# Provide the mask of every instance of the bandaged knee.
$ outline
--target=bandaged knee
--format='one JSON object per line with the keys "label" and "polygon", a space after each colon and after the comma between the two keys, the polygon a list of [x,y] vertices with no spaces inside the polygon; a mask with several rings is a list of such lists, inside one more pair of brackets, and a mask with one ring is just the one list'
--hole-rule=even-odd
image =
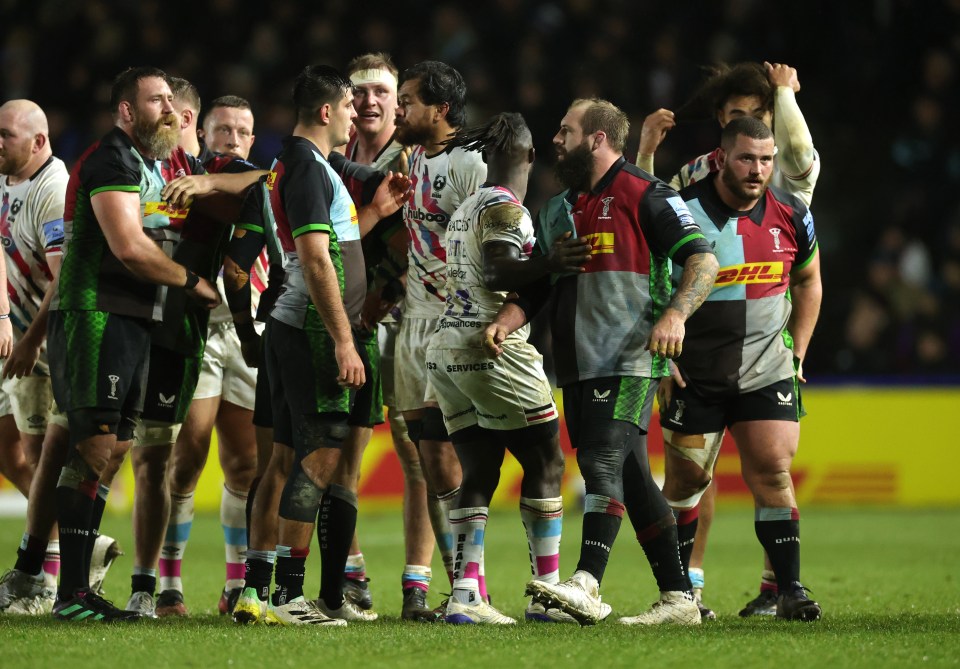
{"label": "bandaged knee", "polygon": [[664,447],[678,457],[696,464],[706,474],[706,479],[690,497],[677,500],[667,499],[668,504],[673,508],[685,509],[696,506],[712,480],[712,472],[722,444],[723,432],[700,434],[688,434],[676,432],[663,428]]}

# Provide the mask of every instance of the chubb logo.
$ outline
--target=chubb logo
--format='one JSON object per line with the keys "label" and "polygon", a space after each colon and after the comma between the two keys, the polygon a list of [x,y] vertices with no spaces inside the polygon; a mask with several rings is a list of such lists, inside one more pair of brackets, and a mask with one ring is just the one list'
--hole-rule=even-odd
{"label": "chubb logo", "polygon": [[784,395],[777,391],[777,396],[779,400],[779,404],[782,406],[787,406],[791,405],[792,401],[792,393],[788,393]]}
{"label": "chubb logo", "polygon": [[602,232],[583,235],[583,239],[587,241],[591,246],[591,255],[600,254],[610,254],[614,253],[615,241],[613,232]]}
{"label": "chubb logo", "polygon": [[593,401],[606,403],[612,391],[609,389],[601,393],[596,387],[593,391],[594,397]]}
{"label": "chubb logo", "polygon": [[778,283],[783,279],[783,262],[776,261],[767,263],[749,263],[724,267],[718,273],[714,286],[725,286],[735,284],[755,284]]}

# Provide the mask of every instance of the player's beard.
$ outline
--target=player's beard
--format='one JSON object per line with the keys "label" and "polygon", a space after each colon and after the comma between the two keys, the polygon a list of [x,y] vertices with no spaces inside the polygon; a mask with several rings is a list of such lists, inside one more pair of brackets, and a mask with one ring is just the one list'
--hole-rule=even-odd
{"label": "player's beard", "polygon": [[[134,120],[133,131],[134,136],[150,157],[156,159],[163,159],[169,156],[179,143],[180,137],[180,130],[176,114],[171,113],[160,117],[156,122],[151,122],[141,115],[137,114]],[[172,121],[172,125],[168,127],[163,124]]]}
{"label": "player's beard", "polygon": [[5,148],[0,158],[0,175],[14,175],[20,172],[30,160],[30,155],[29,151],[18,151]]}
{"label": "player's beard", "polygon": [[559,159],[554,167],[555,176],[560,183],[572,191],[579,192],[589,190],[593,167],[593,155],[588,145],[584,143],[565,153],[564,157]]}
{"label": "player's beard", "polygon": [[397,122],[396,123],[395,137],[398,142],[405,146],[422,145],[426,144],[431,138],[427,129],[414,127],[405,122]]}
{"label": "player's beard", "polygon": [[[749,177],[745,179],[739,179],[734,172],[734,171],[725,167],[721,172],[720,176],[724,184],[733,195],[745,203],[753,202],[762,198],[766,190],[769,181],[769,177],[765,182],[761,177]],[[746,189],[745,183],[761,183],[761,189],[757,195]]]}

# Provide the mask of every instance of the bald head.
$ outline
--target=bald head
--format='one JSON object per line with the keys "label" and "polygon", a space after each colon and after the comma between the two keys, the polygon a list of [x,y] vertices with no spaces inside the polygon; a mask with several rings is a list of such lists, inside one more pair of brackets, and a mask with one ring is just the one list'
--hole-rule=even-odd
{"label": "bald head", "polygon": [[12,184],[28,178],[34,173],[48,160],[52,153],[49,141],[49,129],[46,115],[37,104],[29,100],[20,99],[8,101],[0,107],[0,174],[6,175]]}

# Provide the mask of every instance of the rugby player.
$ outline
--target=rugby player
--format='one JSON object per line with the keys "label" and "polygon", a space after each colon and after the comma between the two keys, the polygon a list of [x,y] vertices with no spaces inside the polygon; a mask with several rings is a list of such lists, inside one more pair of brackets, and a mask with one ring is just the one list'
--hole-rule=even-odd
{"label": "rugby player", "polygon": [[699,497],[710,482],[721,440],[712,438],[729,428],[739,450],[744,478],[756,503],[756,533],[772,565],[778,595],[774,603],[776,617],[809,621],[820,618],[820,605],[809,599],[800,582],[799,516],[789,468],[799,443],[800,382],[804,382],[802,363],[817,320],[822,295],[818,250],[812,215],[799,198],[770,187],[775,157],[774,135],[764,123],[750,116],[730,121],[724,128],[717,160],[719,170],[680,192],[705,234],[714,245],[721,267],[715,286],[703,307],[687,324],[687,345],[675,362],[685,385],[665,381],[661,386],[660,406],[667,456],[667,472],[664,493],[679,513],[694,513]]}
{"label": "rugby player", "polygon": [[[456,454],[446,432],[441,412],[436,403],[425,401],[427,386],[426,345],[445,306],[445,253],[442,242],[450,217],[459,205],[480,186],[487,174],[480,154],[446,144],[465,123],[465,83],[460,73],[448,65],[435,61],[424,61],[404,71],[401,77],[396,118],[396,138],[406,146],[416,145],[410,159],[410,177],[413,189],[403,214],[409,237],[408,269],[402,319],[395,348],[395,379],[396,407],[402,411],[411,441],[418,446],[428,488],[431,524],[451,583],[453,578],[454,542],[448,519],[451,506],[459,491],[462,474]],[[487,597],[482,561],[478,580],[481,597]]]}
{"label": "rugby player", "polygon": [[[688,104],[695,105],[701,101],[714,113],[722,130],[734,118],[753,116],[773,128],[777,149],[771,183],[785,191],[798,197],[809,207],[820,170],[820,159],[813,145],[812,137],[796,100],[800,87],[796,70],[787,64],[755,63],[747,62],[717,69]],[[703,561],[715,507],[716,485],[708,485],[697,506],[682,513],[677,512],[682,555],[690,564],[689,575],[704,619],[715,619],[715,613],[701,602],[704,581]],[[660,109],[645,118],[637,160],[638,166],[652,173],[654,153],[666,134],[675,124],[675,115],[671,110]],[[740,616],[775,615],[777,590],[776,581],[770,563],[767,559],[761,578],[760,594],[741,610]],[[718,148],[687,163],[670,181],[671,186],[678,190],[718,171]],[[706,444],[722,441],[722,433],[704,436]],[[683,379],[675,376],[675,382],[682,385]]]}
{"label": "rugby player", "polygon": [[[568,190],[551,199],[538,215],[536,236],[541,252],[561,236],[573,233],[589,242],[590,259],[581,272],[565,274],[518,291],[520,297],[506,302],[488,331],[495,347],[527,322],[547,299],[559,384],[563,390],[565,418],[586,488],[580,559],[573,577],[557,585],[533,579],[526,592],[546,608],[558,607],[584,624],[597,623],[606,613],[598,589],[627,503],[635,524],[643,528],[645,550],[661,590],[661,598],[643,619],[624,622],[699,624],[699,615],[679,560],[675,522],[649,472],[644,437],[657,384],[668,372],[667,360],[682,351],[684,323],[706,297],[716,275],[716,259],[678,195],[651,176],[626,163],[622,153],[629,125],[626,115],[606,100],[578,100],[570,106],[553,141],[558,155],[556,174]],[[681,282],[672,300],[667,267],[669,259],[683,267]],[[632,489],[624,489],[624,467],[637,468]]]}
{"label": "rugby player", "polygon": [[[444,242],[447,265],[446,306],[426,352],[432,393],[438,402],[463,470],[462,488],[449,513],[456,546],[453,591],[445,610],[445,621],[456,624],[513,624],[517,621],[494,608],[480,595],[478,578],[483,549],[490,501],[499,481],[501,463],[508,449],[523,466],[520,505],[521,517],[527,536],[533,578],[552,583],[559,582],[559,555],[563,510],[561,491],[564,460],[559,443],[558,414],[539,354],[527,341],[528,327],[521,328],[502,342],[494,361],[483,347],[483,332],[503,303],[508,291],[555,272],[577,271],[589,258],[583,240],[562,240],[554,253],[529,260],[535,242],[532,219],[522,204],[534,158],[532,135],[520,114],[503,112],[484,125],[459,134],[450,145],[482,153],[488,169],[486,182],[460,205],[450,220]],[[557,611],[549,615],[542,605],[533,602],[526,612],[527,619],[546,621],[568,618]]]}
{"label": "rugby player", "polygon": [[[159,563],[159,591],[156,604],[157,616],[187,615],[180,569],[194,517],[194,492],[207,459],[213,429],[216,425],[219,460],[225,478],[220,505],[220,519],[223,530],[226,556],[226,580],[218,602],[220,614],[229,614],[242,588],[247,540],[246,506],[248,494],[256,474],[265,467],[269,451],[261,459],[257,451],[258,441],[252,420],[257,370],[246,365],[229,307],[224,303],[211,313],[196,389],[171,455],[169,476],[170,512]],[[185,127],[187,151],[195,151],[208,171],[237,171],[254,169],[246,160],[254,141],[254,117],[248,101],[236,96],[223,96],[213,101],[197,134],[204,140],[202,144],[194,140]],[[268,267],[265,255],[259,255],[252,272],[253,309],[266,282]],[[222,277],[217,277],[218,288],[223,296]],[[223,244],[226,240],[220,236],[216,243]]]}
{"label": "rugby player", "polygon": [[55,492],[63,567],[53,617],[67,621],[91,619],[103,621],[139,619],[140,614],[121,610],[95,593],[88,582],[89,560],[105,506],[108,489],[99,481],[114,451],[127,446],[143,403],[150,339],[150,324],[160,318],[164,286],[181,287],[205,307],[212,308],[220,301],[214,285],[169,258],[180,211],[163,201],[163,188],[176,174],[203,170],[197,161],[177,148],[180,130],[167,77],[160,69],[142,67],[125,70],[114,80],[110,102],[116,128],[85,152],[70,175],[64,215],[67,244],[49,313],[48,350],[55,399],[68,418],[71,446]]}

